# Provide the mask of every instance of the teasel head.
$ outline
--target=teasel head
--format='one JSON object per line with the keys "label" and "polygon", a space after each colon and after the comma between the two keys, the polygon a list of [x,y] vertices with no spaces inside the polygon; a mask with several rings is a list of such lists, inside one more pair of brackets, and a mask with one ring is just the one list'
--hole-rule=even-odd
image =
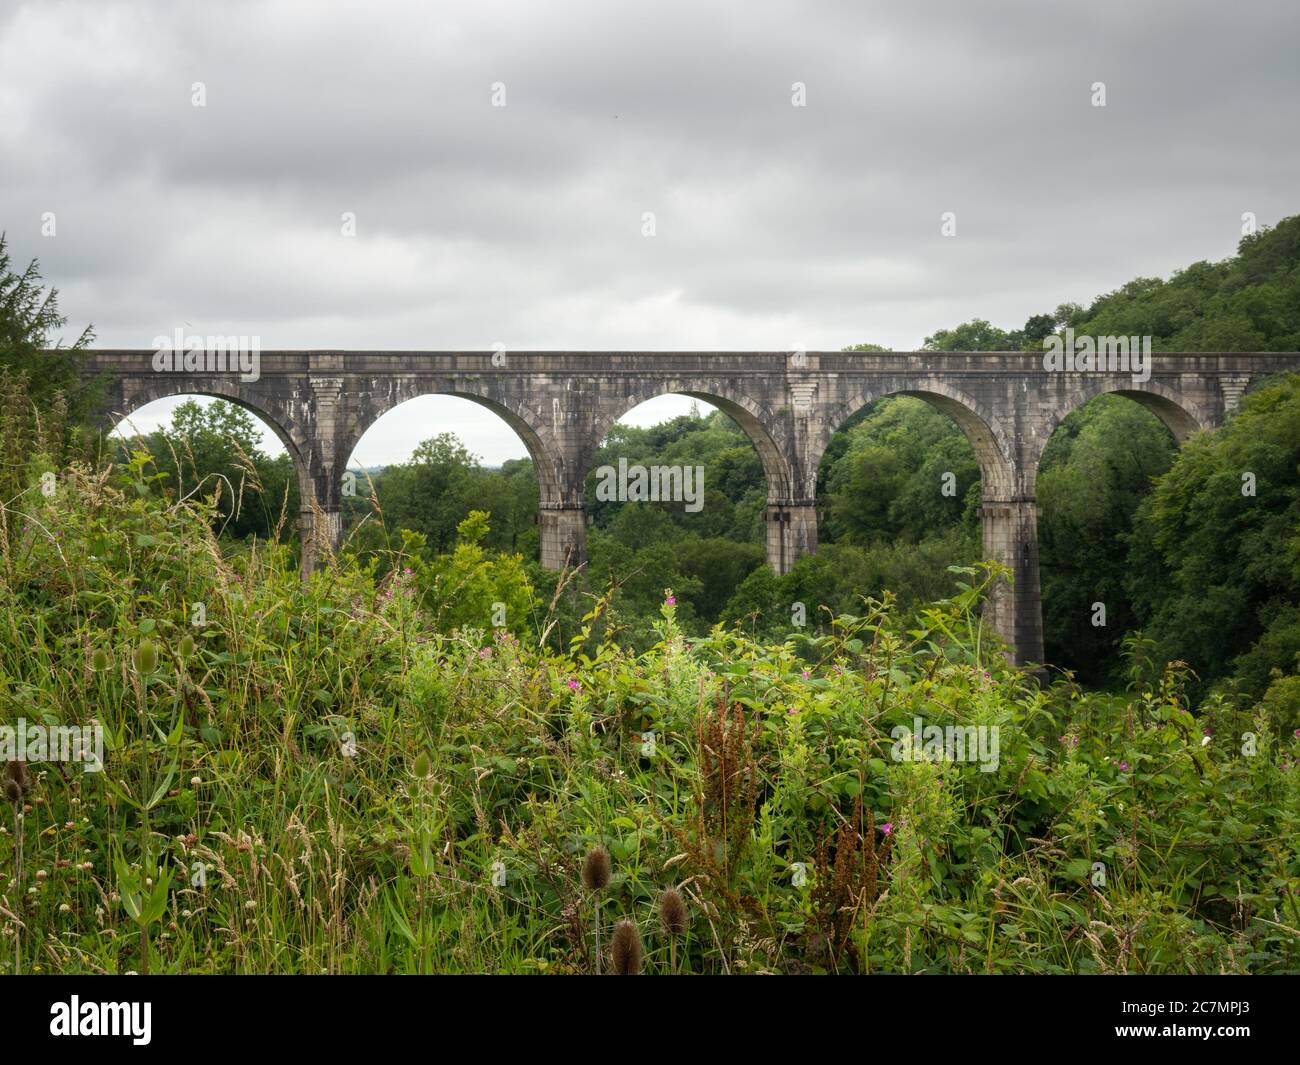
{"label": "teasel head", "polygon": [[21,804],[31,789],[31,781],[24,762],[19,760],[7,762],[3,775],[3,792],[5,800],[17,806]]}
{"label": "teasel head", "polygon": [[609,884],[611,877],[611,862],[609,853],[603,845],[597,844],[587,855],[583,865],[581,875],[584,886],[589,890],[594,892],[603,891]]}
{"label": "teasel head", "polygon": [[97,648],[92,652],[91,661],[91,668],[96,672],[104,672],[111,666],[111,660],[107,651],[102,648]]}
{"label": "teasel head", "polygon": [[139,673],[147,676],[155,672],[158,665],[158,651],[152,641],[146,638],[141,641],[134,656],[134,662],[136,669]]}
{"label": "teasel head", "polygon": [[627,919],[617,921],[614,929],[611,950],[611,975],[639,975],[644,961],[644,953],[641,938],[635,923]]}
{"label": "teasel head", "polygon": [[680,892],[675,888],[667,888],[659,895],[658,912],[661,925],[665,933],[672,937],[679,937],[685,934],[688,923],[688,916],[685,902]]}

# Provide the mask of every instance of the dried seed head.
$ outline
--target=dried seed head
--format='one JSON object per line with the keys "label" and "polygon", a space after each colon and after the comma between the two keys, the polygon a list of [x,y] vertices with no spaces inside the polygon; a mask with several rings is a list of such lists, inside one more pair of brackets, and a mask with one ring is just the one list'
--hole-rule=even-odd
{"label": "dried seed head", "polygon": [[3,778],[3,788],[4,796],[7,801],[16,805],[22,802],[30,790],[31,785],[24,761],[15,760],[6,763]]}
{"label": "dried seed head", "polygon": [[611,876],[611,862],[609,854],[604,846],[597,844],[588,854],[584,862],[581,875],[583,884],[589,891],[602,891],[608,886]]}
{"label": "dried seed head", "polygon": [[684,934],[688,924],[688,915],[684,900],[680,892],[674,888],[668,888],[663,891],[659,898],[659,916],[662,927],[668,935],[676,937]]}
{"label": "dried seed head", "polygon": [[635,924],[631,920],[623,919],[617,922],[614,929],[611,950],[611,975],[639,975],[643,964],[644,954],[640,934]]}

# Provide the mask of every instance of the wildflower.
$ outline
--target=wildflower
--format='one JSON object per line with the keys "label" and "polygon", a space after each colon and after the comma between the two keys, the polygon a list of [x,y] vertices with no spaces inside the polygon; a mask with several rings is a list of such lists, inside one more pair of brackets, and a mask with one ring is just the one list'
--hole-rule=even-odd
{"label": "wildflower", "polygon": [[804,670],[801,674],[802,678],[806,680],[810,678],[810,673],[808,670]]}
{"label": "wildflower", "polygon": [[580,682],[575,678],[570,678],[567,683],[568,689],[575,691],[579,691],[581,687]]}
{"label": "wildflower", "polygon": [[887,821],[880,825],[880,829],[884,836],[888,837],[892,835],[893,827],[892,822]]}
{"label": "wildflower", "polygon": [[59,908],[59,912],[63,913],[67,913],[71,912],[71,907],[67,902],[60,904]]}
{"label": "wildflower", "polygon": [[1129,766],[1126,761],[1121,761],[1118,763],[1118,767],[1121,772],[1129,772]]}
{"label": "wildflower", "polygon": [[664,600],[664,605],[669,606],[676,606],[676,600],[674,596],[670,595]]}
{"label": "wildflower", "polygon": [[490,654],[490,649],[487,647],[485,647],[480,649],[478,653],[480,660],[487,659]]}
{"label": "wildflower", "polygon": [[190,781],[190,785],[194,787],[200,786],[202,782],[201,777],[197,776],[191,777]]}

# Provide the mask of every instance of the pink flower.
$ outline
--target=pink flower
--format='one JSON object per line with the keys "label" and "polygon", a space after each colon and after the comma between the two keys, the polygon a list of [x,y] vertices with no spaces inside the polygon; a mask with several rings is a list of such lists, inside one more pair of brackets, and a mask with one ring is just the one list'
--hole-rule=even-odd
{"label": "pink flower", "polygon": [[664,601],[664,605],[671,606],[676,606],[676,601],[675,596],[669,595]]}
{"label": "pink flower", "polygon": [[1121,761],[1118,763],[1118,767],[1121,772],[1129,772],[1129,766],[1126,761]]}
{"label": "pink flower", "polygon": [[886,821],[879,827],[884,836],[888,837],[892,835],[893,829],[892,822]]}
{"label": "pink flower", "polygon": [[567,685],[570,690],[577,691],[581,688],[580,682],[576,679],[572,678],[568,680]]}
{"label": "pink flower", "polygon": [[801,675],[803,679],[809,679],[810,675],[809,671],[804,670]]}
{"label": "pink flower", "polygon": [[480,659],[484,659],[488,658],[490,653],[490,649],[486,647],[480,649],[478,653]]}

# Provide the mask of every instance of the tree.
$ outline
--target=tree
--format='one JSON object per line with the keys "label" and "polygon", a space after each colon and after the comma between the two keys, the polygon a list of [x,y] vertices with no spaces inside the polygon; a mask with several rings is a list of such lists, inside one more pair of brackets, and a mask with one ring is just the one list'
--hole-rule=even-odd
{"label": "tree", "polygon": [[[1095,683],[1116,677],[1119,671],[1119,649],[1123,634],[1139,625],[1129,592],[1130,572],[1128,545],[1136,513],[1156,477],[1169,469],[1178,447],[1171,434],[1155,416],[1123,396],[1100,396],[1067,417],[1046,445],[1038,479],[1040,569],[1047,660],[1078,671],[1085,680]],[[1105,606],[1105,626],[1094,625],[1094,606],[1097,602]]]}
{"label": "tree", "polygon": [[925,339],[921,350],[934,351],[1014,351],[1021,349],[1023,338],[1019,332],[1009,333],[982,319],[974,319],[951,329],[942,329]]}
{"label": "tree", "polygon": [[221,399],[204,404],[191,399],[177,406],[169,426],[150,435],[145,442],[158,470],[167,474],[165,491],[175,499],[197,491],[203,498],[218,494],[218,530],[234,540],[253,536],[268,540],[280,530],[292,537],[296,533],[300,504],[296,473],[287,454],[273,459],[263,451],[257,419],[241,406]]}
{"label": "tree", "polygon": [[81,430],[100,400],[102,387],[82,381],[78,374],[84,351],[94,335],[89,326],[70,347],[51,342],[51,336],[68,321],[59,313],[57,288],[45,289],[36,259],[20,273],[13,272],[4,233],[0,233],[0,451],[4,457],[0,466],[0,492],[9,500],[26,487],[33,461],[58,467],[75,447],[89,444],[89,435]]}
{"label": "tree", "polygon": [[1163,658],[1185,660],[1208,682],[1235,674],[1250,695],[1260,696],[1272,670],[1294,672],[1300,645],[1300,629],[1295,610],[1300,600],[1300,375],[1289,375],[1247,393],[1238,412],[1216,433],[1201,434],[1189,440],[1138,510],[1131,540],[1128,587],[1141,622],[1156,640]]}

